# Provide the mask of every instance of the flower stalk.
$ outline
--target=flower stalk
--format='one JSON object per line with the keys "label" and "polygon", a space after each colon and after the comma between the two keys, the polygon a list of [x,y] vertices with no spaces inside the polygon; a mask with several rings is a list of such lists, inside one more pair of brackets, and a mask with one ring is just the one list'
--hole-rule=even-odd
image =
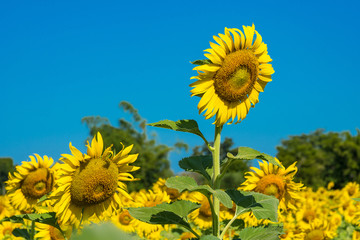
{"label": "flower stalk", "polygon": [[[214,150],[213,153],[213,169],[212,182],[214,190],[219,189],[220,187],[220,182],[216,180],[220,174],[220,153],[221,135],[222,127],[224,126],[220,125],[222,126],[215,126]],[[213,197],[213,209],[214,207],[213,216],[213,235],[217,237],[221,236],[220,235],[220,204],[219,199],[217,199],[214,195]]]}

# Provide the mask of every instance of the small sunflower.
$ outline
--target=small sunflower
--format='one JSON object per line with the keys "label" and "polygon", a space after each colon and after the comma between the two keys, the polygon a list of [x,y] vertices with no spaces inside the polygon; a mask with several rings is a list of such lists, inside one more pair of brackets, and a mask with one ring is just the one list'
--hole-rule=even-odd
{"label": "small sunflower", "polygon": [[17,210],[24,211],[28,211],[33,209],[39,199],[43,196],[49,193],[53,189],[54,181],[54,172],[51,166],[53,163],[53,159],[45,155],[42,159],[38,154],[33,154],[36,156],[29,156],[31,160],[30,162],[22,162],[22,165],[16,167],[16,171],[13,175],[9,173],[9,180],[5,183],[7,184],[6,188],[9,198],[11,205]]}
{"label": "small sunflower", "polygon": [[129,154],[133,146],[128,146],[115,155],[111,150],[111,146],[103,150],[103,140],[101,134],[97,132],[97,139],[94,137],[91,144],[87,143],[87,154],[83,154],[70,143],[70,148],[72,155],[68,154],[62,154],[63,158],[59,159],[64,163],[59,166],[58,180],[56,187],[52,195],[55,204],[54,208],[60,224],[79,224],[80,220],[86,221],[95,219],[102,220],[110,218],[122,205],[121,197],[131,198],[127,191],[127,187],[124,181],[133,181],[137,180],[129,173],[139,169],[139,167],[128,165],[136,161],[138,154]]}
{"label": "small sunflower", "polygon": [[255,25],[250,26],[243,26],[244,34],[241,30],[234,28],[225,28],[225,34],[219,34],[219,37],[214,36],[214,39],[218,44],[210,42],[211,48],[204,50],[209,53],[203,55],[209,59],[209,63],[195,67],[194,70],[197,70],[199,75],[191,78],[198,80],[190,85],[193,89],[191,90],[192,96],[198,96],[202,98],[198,104],[199,114],[207,110],[204,116],[208,119],[216,115],[215,125],[220,126],[231,120],[230,125],[237,116],[236,124],[245,118],[250,108],[254,106],[259,100],[259,92],[263,92],[267,83],[271,81],[271,76],[274,72],[272,65],[268,63],[272,61],[268,54],[267,45],[263,43],[261,35],[255,30]]}
{"label": "small sunflower", "polygon": [[250,168],[255,172],[247,172],[246,180],[239,189],[246,191],[253,191],[263,193],[263,194],[275,196],[279,201],[279,208],[285,210],[289,208],[296,209],[294,202],[296,200],[300,200],[301,198],[299,191],[303,189],[303,184],[293,182],[293,178],[297,171],[296,163],[294,163],[287,168],[281,168],[266,161],[264,161],[259,163],[260,169],[253,167]]}
{"label": "small sunflower", "polygon": [[[60,230],[50,225],[38,223],[36,223],[36,228],[37,232],[34,237],[35,239],[42,240],[65,240],[64,236],[60,231]],[[62,227],[63,229],[63,231],[67,239],[69,239],[71,235],[72,231],[72,228],[68,226],[69,227]]]}
{"label": "small sunflower", "polygon": [[15,240],[19,240],[24,239],[21,237],[15,237],[12,233],[15,228],[21,228],[22,226],[22,224],[18,223],[7,222],[3,222],[1,223],[0,224],[0,239],[6,240],[11,239]]}

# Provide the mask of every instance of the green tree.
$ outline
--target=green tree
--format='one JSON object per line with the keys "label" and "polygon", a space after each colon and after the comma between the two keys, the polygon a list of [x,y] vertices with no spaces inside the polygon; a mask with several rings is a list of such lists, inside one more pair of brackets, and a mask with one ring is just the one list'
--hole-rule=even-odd
{"label": "green tree", "polygon": [[283,140],[280,146],[276,147],[278,152],[277,156],[282,163],[287,167],[294,162],[297,162],[298,172],[295,178],[296,181],[300,181],[306,185],[315,188],[325,185],[332,180],[335,184],[335,188],[342,188],[347,182],[354,181],[360,182],[360,131],[357,129],[357,135],[353,136],[350,132],[339,132],[341,133],[331,132],[325,133],[323,129],[307,134],[303,134],[299,136],[292,136],[287,140]]}
{"label": "green tree", "polygon": [[133,174],[136,178],[140,178],[140,180],[128,184],[129,191],[136,191],[145,188],[149,188],[159,177],[163,178],[167,178],[173,175],[168,158],[169,152],[175,148],[180,149],[187,148],[187,145],[183,143],[176,143],[173,148],[163,144],[159,144],[155,141],[154,136],[149,137],[146,127],[146,120],[141,117],[136,109],[129,102],[122,101],[119,105],[125,112],[129,112],[132,117],[132,121],[130,122],[124,119],[120,119],[117,127],[112,126],[107,118],[96,116],[85,117],[81,120],[90,128],[90,136],[94,136],[98,132],[100,132],[103,138],[105,147],[111,146],[112,144],[116,152],[122,151],[123,146],[120,142],[127,146],[134,144],[134,146],[131,153],[139,153],[138,159],[133,165],[141,167],[140,169]]}
{"label": "green tree", "polygon": [[5,188],[5,181],[9,180],[8,179],[8,175],[10,171],[11,173],[14,171],[13,160],[10,158],[0,158],[0,179],[1,183],[0,188],[0,194],[3,195],[6,193]]}
{"label": "green tree", "polygon": [[[249,170],[249,161],[237,161],[230,166],[226,174],[225,174],[221,183],[221,188],[226,189],[231,189],[239,187],[242,182],[244,182],[244,173]],[[229,152],[235,155],[237,154],[237,148],[232,148],[234,144],[233,140],[230,138],[226,137],[222,143],[221,142],[220,153],[220,159],[225,159],[228,152]],[[204,145],[195,147],[194,146],[192,155],[196,156],[203,155],[211,155],[211,153],[208,149],[206,145],[204,144]]]}

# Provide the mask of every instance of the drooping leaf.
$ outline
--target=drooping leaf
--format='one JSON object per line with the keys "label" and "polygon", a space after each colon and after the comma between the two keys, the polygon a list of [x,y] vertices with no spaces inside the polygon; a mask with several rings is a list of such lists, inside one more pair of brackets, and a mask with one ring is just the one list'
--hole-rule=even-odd
{"label": "drooping leaf", "polygon": [[192,156],[184,158],[183,159],[179,161],[179,166],[186,171],[195,172],[199,173],[205,177],[208,181],[211,181],[211,177],[208,172],[207,170],[211,168],[212,168],[212,156],[208,155],[209,156]]}
{"label": "drooping leaf", "polygon": [[175,122],[171,120],[161,120],[161,121],[154,123],[147,124],[150,126],[169,129],[176,131],[192,133],[199,136],[206,142],[208,142],[207,141],[204,136],[201,132],[196,121],[194,120],[179,120]]}
{"label": "drooping leaf", "polygon": [[240,147],[239,146],[237,155],[235,156],[231,153],[227,153],[227,158],[229,158],[221,164],[229,164],[236,160],[249,160],[258,159],[265,160],[272,164],[280,167],[283,168],[275,159],[275,158],[267,154],[263,153],[262,153],[254,149],[247,147]]}
{"label": "drooping leaf", "polygon": [[41,223],[45,224],[50,225],[59,229],[60,231],[60,228],[58,224],[55,215],[57,214],[54,212],[51,212],[47,213],[39,213],[23,214],[15,215],[8,217],[3,218],[0,222],[9,221],[15,223],[24,223],[24,219],[25,219]]}
{"label": "drooping leaf", "polygon": [[202,60],[196,60],[192,62],[191,63],[195,65],[201,65],[208,64],[212,64],[212,63],[209,59],[206,59]]}
{"label": "drooping leaf", "polygon": [[16,237],[20,237],[28,240],[29,238],[30,240],[30,236],[27,230],[25,229],[15,228],[12,232],[12,234]]}
{"label": "drooping leaf", "polygon": [[187,190],[190,191],[196,191],[200,192],[206,196],[210,196],[210,194],[213,194],[217,199],[218,197],[219,201],[227,207],[230,208],[232,207],[232,203],[231,199],[223,190],[219,189],[215,190],[210,187],[211,186],[205,185],[198,185],[194,179],[190,177],[186,176],[175,176],[177,177],[172,177],[167,179],[166,184],[167,187],[176,189],[180,192]]}
{"label": "drooping leaf", "polygon": [[257,219],[268,219],[274,222],[277,222],[277,211],[279,202],[277,198],[263,194],[255,192],[247,192],[235,190],[227,190],[226,192],[234,202],[237,206],[236,210],[236,214],[241,214],[248,211],[252,211]]}
{"label": "drooping leaf", "polygon": [[271,226],[271,225],[267,227],[251,227],[245,228],[239,233],[241,240],[257,240],[261,239],[262,240],[277,240],[279,239],[279,235],[283,234],[283,230],[282,226]]}
{"label": "drooping leaf", "polygon": [[176,224],[187,228],[191,228],[185,217],[200,206],[199,204],[193,202],[182,200],[179,201],[176,201],[172,203],[164,203],[151,207],[129,208],[128,210],[131,216],[141,221],[153,224]]}

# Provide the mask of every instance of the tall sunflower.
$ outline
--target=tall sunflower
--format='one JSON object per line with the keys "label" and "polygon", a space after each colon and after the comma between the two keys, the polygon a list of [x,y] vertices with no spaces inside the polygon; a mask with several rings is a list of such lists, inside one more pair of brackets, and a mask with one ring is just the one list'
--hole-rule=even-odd
{"label": "tall sunflower", "polygon": [[111,150],[111,146],[103,150],[103,140],[101,134],[97,132],[97,139],[94,137],[91,144],[87,143],[87,154],[84,154],[70,144],[69,144],[72,155],[68,154],[62,154],[63,158],[59,159],[64,163],[59,166],[58,180],[56,187],[52,195],[54,202],[54,209],[57,214],[58,221],[62,224],[73,224],[78,225],[81,219],[85,221],[97,219],[98,220],[109,219],[122,205],[121,196],[131,199],[131,197],[128,193],[125,181],[133,181],[137,180],[129,173],[139,169],[139,167],[128,165],[136,161],[138,154],[129,154],[133,146],[124,147],[120,152],[115,155]]}
{"label": "tall sunflower", "polygon": [[213,37],[217,44],[210,42],[211,48],[204,50],[209,53],[204,54],[208,59],[208,63],[195,67],[194,70],[197,70],[199,75],[191,78],[198,80],[190,85],[193,89],[191,90],[192,96],[198,96],[202,98],[198,104],[199,114],[207,110],[204,116],[208,119],[216,115],[215,125],[220,126],[231,120],[230,125],[236,118],[236,124],[245,118],[250,108],[254,106],[259,100],[259,92],[263,92],[267,83],[271,81],[271,76],[274,72],[271,64],[267,64],[273,60],[268,56],[267,45],[263,43],[261,35],[255,30],[255,25],[250,26],[243,26],[244,34],[241,30],[234,28],[225,28],[225,34],[219,34],[219,37],[215,36]]}
{"label": "tall sunflower", "polygon": [[279,208],[285,210],[289,208],[296,209],[295,200],[300,200],[301,198],[299,191],[303,189],[303,184],[294,182],[293,179],[297,171],[296,163],[294,163],[287,168],[281,168],[266,161],[259,162],[260,169],[251,166],[252,172],[247,172],[245,176],[246,180],[239,189],[246,191],[253,191],[263,193],[263,194],[275,196],[279,201]]}
{"label": "tall sunflower", "polygon": [[5,183],[7,184],[6,188],[11,205],[17,210],[24,211],[28,211],[33,209],[39,199],[46,194],[47,194],[53,189],[54,179],[54,172],[51,166],[53,163],[53,159],[46,156],[41,157],[37,154],[33,154],[36,156],[29,156],[31,160],[30,162],[22,162],[22,165],[16,167],[16,171],[13,175],[9,173],[9,180]]}

